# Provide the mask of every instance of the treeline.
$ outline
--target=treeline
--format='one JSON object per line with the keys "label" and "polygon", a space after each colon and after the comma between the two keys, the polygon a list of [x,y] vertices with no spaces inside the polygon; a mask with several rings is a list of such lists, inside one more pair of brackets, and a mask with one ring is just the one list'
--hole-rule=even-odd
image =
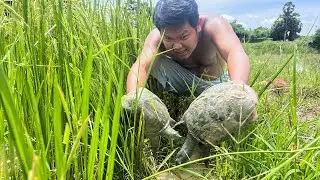
{"label": "treeline", "polygon": [[258,42],[263,41],[269,39],[271,39],[271,31],[269,28],[263,27],[259,27],[253,30],[249,29],[249,30],[244,28],[242,24],[237,23],[237,22],[235,19],[231,24],[235,33],[242,42]]}
{"label": "treeline", "polygon": [[[239,23],[235,19],[231,24],[236,34],[242,42],[258,42],[266,40],[283,41],[293,41],[299,37],[298,33],[300,33],[302,29],[303,25],[300,19],[300,14],[295,12],[295,5],[291,2],[287,2],[283,7],[283,13],[279,16],[270,29],[265,27],[259,27],[255,29],[246,29]],[[320,29],[318,29],[309,44],[310,47],[320,50]]]}
{"label": "treeline", "polygon": [[287,40],[292,41],[298,38],[299,37],[298,33],[300,33],[302,29],[302,24],[300,18],[300,14],[295,12],[294,13],[295,5],[291,2],[287,2],[283,7],[283,14],[280,15],[274,23],[271,28],[271,29],[263,27],[259,27],[253,30],[248,30],[244,28],[241,24],[237,23],[237,21],[233,21],[231,24],[234,30],[241,41],[247,41],[254,42],[263,40],[267,39],[271,39],[275,41],[282,40]]}

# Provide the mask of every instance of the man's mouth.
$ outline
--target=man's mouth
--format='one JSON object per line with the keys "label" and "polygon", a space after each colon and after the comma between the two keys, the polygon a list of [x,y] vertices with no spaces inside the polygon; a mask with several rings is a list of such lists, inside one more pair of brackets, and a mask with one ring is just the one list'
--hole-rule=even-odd
{"label": "man's mouth", "polygon": [[176,54],[180,56],[185,54],[186,52],[186,50],[182,50],[184,51],[175,51]]}

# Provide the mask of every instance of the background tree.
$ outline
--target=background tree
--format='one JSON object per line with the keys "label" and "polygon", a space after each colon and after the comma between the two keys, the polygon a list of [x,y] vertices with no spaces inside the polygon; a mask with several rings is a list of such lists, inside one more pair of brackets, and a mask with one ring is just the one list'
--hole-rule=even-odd
{"label": "background tree", "polygon": [[245,42],[244,41],[249,39],[249,32],[243,27],[244,26],[238,23],[237,22],[235,19],[231,24],[232,27],[234,31],[238,37],[241,41],[241,42]]}
{"label": "background tree", "polygon": [[250,38],[250,42],[258,42],[263,41],[269,38],[270,37],[270,33],[271,33],[270,29],[269,29],[265,27],[261,27],[261,26],[251,31]]}
{"label": "background tree", "polygon": [[302,24],[300,20],[300,14],[294,12],[295,6],[292,2],[288,2],[284,5],[283,10],[283,14],[278,17],[278,18],[273,25],[271,31],[271,37],[275,40],[287,40],[292,41],[299,37],[297,33],[300,33],[302,28]]}
{"label": "background tree", "polygon": [[[131,19],[131,23],[132,23],[134,27],[137,27],[137,23],[139,23],[139,20],[141,16],[147,16],[151,18],[152,20],[153,11],[152,4],[149,2],[137,0],[127,0],[124,5],[124,8],[130,15],[129,19]],[[141,25],[144,22],[140,22]]]}
{"label": "background tree", "polygon": [[312,43],[311,41],[309,44],[311,47],[316,49],[320,51],[320,29],[318,29],[313,37]]}
{"label": "background tree", "polygon": [[152,13],[152,8],[151,4],[147,3],[149,2],[134,0],[129,0],[125,2],[125,9],[134,15],[136,15],[140,13],[142,12],[140,11],[145,11],[151,16],[153,12]]}

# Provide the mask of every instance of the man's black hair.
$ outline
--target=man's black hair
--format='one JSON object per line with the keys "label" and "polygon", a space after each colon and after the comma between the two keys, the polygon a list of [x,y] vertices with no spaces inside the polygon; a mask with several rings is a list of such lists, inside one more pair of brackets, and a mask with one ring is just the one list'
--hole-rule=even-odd
{"label": "man's black hair", "polygon": [[195,0],[159,0],[155,7],[153,18],[154,23],[156,27],[160,30],[170,26],[174,26],[181,25],[187,21],[192,27],[196,28],[199,18],[198,6]]}

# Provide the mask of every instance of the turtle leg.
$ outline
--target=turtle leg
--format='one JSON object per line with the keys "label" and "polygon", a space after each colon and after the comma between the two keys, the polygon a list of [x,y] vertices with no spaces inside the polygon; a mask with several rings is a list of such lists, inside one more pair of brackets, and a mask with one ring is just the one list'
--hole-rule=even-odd
{"label": "turtle leg", "polygon": [[193,151],[196,145],[198,145],[198,141],[190,134],[188,134],[186,138],[185,142],[182,147],[180,151],[177,153],[176,160],[177,163],[180,164],[184,163],[191,158]]}
{"label": "turtle leg", "polygon": [[[199,148],[200,152],[199,152],[201,156],[201,158],[210,156],[210,147],[207,145],[200,142],[199,143]],[[209,160],[205,160],[204,163],[207,168],[209,168],[210,162]]]}
{"label": "turtle leg", "polygon": [[152,136],[154,137],[149,137],[150,141],[151,148],[153,155],[156,159],[157,155],[157,153],[160,146],[160,136]]}
{"label": "turtle leg", "polygon": [[177,131],[172,128],[172,127],[169,126],[162,132],[163,136],[164,136],[170,139],[180,139],[182,137]]}

